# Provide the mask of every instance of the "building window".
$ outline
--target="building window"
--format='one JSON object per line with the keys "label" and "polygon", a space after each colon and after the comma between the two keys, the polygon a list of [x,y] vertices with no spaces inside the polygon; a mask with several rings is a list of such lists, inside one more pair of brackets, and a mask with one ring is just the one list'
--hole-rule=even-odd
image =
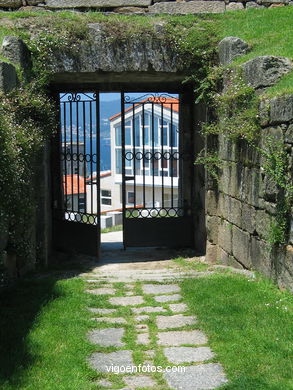
{"label": "building window", "polygon": [[134,204],[134,194],[135,196],[134,192],[128,192],[127,199],[127,203],[130,204]]}
{"label": "building window", "polygon": [[101,190],[101,204],[104,205],[111,205],[112,203],[111,194],[111,190]]}

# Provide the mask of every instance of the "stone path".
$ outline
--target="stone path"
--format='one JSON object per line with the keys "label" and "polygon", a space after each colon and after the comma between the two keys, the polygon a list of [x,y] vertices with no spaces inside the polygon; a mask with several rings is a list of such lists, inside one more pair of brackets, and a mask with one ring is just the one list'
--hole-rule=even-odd
{"label": "stone path", "polygon": [[[141,282],[140,275],[136,275],[136,280],[122,277],[119,284],[110,283],[101,276],[89,279],[87,291],[92,298],[92,306],[89,310],[99,328],[93,329],[88,333],[88,340],[97,347],[88,360],[89,365],[102,377],[97,381],[98,389],[114,389],[128,390],[132,389],[181,390],[192,390],[215,389],[227,382],[223,367],[218,363],[215,355],[208,345],[208,338],[198,327],[197,318],[188,312],[188,308],[181,295],[180,287],[176,281],[177,277],[167,283],[155,274],[157,283]],[[101,301],[105,307],[99,307]]]}

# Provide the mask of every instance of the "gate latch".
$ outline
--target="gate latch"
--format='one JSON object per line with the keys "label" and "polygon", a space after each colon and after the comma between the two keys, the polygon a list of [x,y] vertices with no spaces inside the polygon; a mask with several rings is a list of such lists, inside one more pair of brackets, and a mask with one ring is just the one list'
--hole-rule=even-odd
{"label": "gate latch", "polygon": [[124,179],[126,181],[134,180],[134,176],[125,176]]}

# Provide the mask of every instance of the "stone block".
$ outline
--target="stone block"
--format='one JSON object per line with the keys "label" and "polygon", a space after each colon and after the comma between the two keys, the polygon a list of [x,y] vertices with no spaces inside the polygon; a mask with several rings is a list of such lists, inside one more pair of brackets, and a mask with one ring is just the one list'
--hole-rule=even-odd
{"label": "stone block", "polygon": [[253,1],[250,1],[246,3],[246,8],[266,8],[262,5],[260,5]]}
{"label": "stone block", "polygon": [[250,257],[250,234],[240,229],[235,226],[233,226],[232,235],[233,233],[233,246],[232,244],[233,255],[236,259],[238,261],[242,264],[247,268],[251,268],[252,265]]}
{"label": "stone block", "polygon": [[258,56],[242,65],[243,71],[243,75],[248,84],[249,84],[255,88],[261,88],[271,86],[275,84],[281,77],[283,75],[291,71],[292,67],[292,63],[289,59],[285,57],[269,56]]}
{"label": "stone block", "polygon": [[279,191],[278,187],[275,181],[270,177],[266,175],[263,178],[260,189],[260,196],[264,198],[267,201],[272,202],[276,202]]}
{"label": "stone block", "polygon": [[269,246],[265,241],[261,240],[256,237],[252,236],[250,243],[250,257],[252,264],[253,268],[262,273],[266,276],[270,278],[274,276],[275,272],[272,260],[272,256]]}
{"label": "stone block", "polygon": [[206,219],[206,223],[207,237],[208,239],[211,243],[216,244],[218,241],[218,228],[220,220],[217,216],[211,216],[207,215]]}
{"label": "stone block", "polygon": [[241,214],[242,202],[238,200],[227,195],[221,193],[219,197],[219,215],[228,221],[240,227],[241,225]]}
{"label": "stone block", "polygon": [[290,124],[287,129],[285,133],[285,142],[288,143],[293,144],[293,124]]}
{"label": "stone block", "polygon": [[259,201],[259,207],[262,209],[266,210],[269,214],[274,215],[278,214],[277,213],[277,204],[273,202],[269,202],[265,200],[262,198],[260,198]]}
{"label": "stone block", "polygon": [[139,7],[118,7],[113,9],[113,11],[117,13],[126,14],[130,13],[131,14],[138,14],[145,13],[147,12],[147,8]]}
{"label": "stone block", "polygon": [[0,0],[0,9],[1,7],[6,8],[18,8],[22,6],[22,0]]}
{"label": "stone block", "polygon": [[238,2],[232,2],[226,5],[226,11],[244,10],[242,9],[244,9],[244,5],[242,3]]}
{"label": "stone block", "polygon": [[275,124],[287,122],[291,121],[293,118],[293,95],[286,95],[284,96],[276,97],[270,100],[270,114],[269,119],[271,124]]}
{"label": "stone block", "polygon": [[32,65],[31,58],[31,54],[26,44],[19,38],[15,36],[5,36],[2,43],[1,50],[1,54],[12,63],[19,66],[26,72],[28,72]]}
{"label": "stone block", "polygon": [[272,220],[273,217],[268,214],[265,210],[256,210],[256,222],[255,229],[260,238],[265,238],[263,239],[267,238],[268,233]]}
{"label": "stone block", "polygon": [[269,125],[270,121],[270,102],[267,100],[261,100],[260,104],[259,105],[259,110],[260,124],[262,127],[267,126]]}
{"label": "stone block", "polygon": [[219,190],[233,197],[239,198],[243,181],[243,168],[242,164],[238,164],[231,162],[223,161],[222,168],[222,172],[220,176],[219,183]]}
{"label": "stone block", "polygon": [[61,8],[114,8],[126,6],[131,6],[146,7],[151,4],[151,0],[61,0],[63,1],[57,0],[46,0],[46,7],[50,9],[51,8],[56,9]]}
{"label": "stone block", "polygon": [[235,162],[237,161],[236,150],[236,143],[229,139],[224,135],[220,134],[218,138],[219,146],[219,151],[218,149],[219,156],[221,159]]}
{"label": "stone block", "polygon": [[225,10],[225,3],[222,1],[197,0],[199,1],[177,2],[162,2],[156,3],[149,7],[149,12],[159,14],[190,14],[213,13],[223,13]]}
{"label": "stone block", "polygon": [[232,252],[232,227],[233,225],[225,220],[224,220],[220,222],[219,226],[218,241],[218,245],[222,248],[228,253],[231,254]]}
{"label": "stone block", "polygon": [[[236,58],[245,54],[248,52],[249,48],[248,44],[244,41],[237,37],[226,37],[218,44],[219,58],[220,64],[224,65],[229,64]],[[230,3],[234,6],[235,3]],[[227,10],[227,5],[226,8]]]}
{"label": "stone block", "polygon": [[283,255],[279,255],[278,258],[278,264],[279,272],[277,278],[277,280],[279,287],[289,289],[292,293],[293,291],[293,247],[292,245],[288,245],[285,249]]}
{"label": "stone block", "polygon": [[207,241],[206,248],[206,262],[210,264],[216,264],[217,262],[217,245],[210,243],[212,242]]}
{"label": "stone block", "polygon": [[208,190],[206,193],[206,198],[205,202],[206,210],[207,214],[212,215],[217,215],[218,209],[218,194],[216,191],[212,190]]}
{"label": "stone block", "polygon": [[257,207],[259,206],[260,182],[260,172],[259,168],[250,168],[246,167],[244,170],[243,187],[244,187],[242,193],[241,199],[254,206]]}
{"label": "stone block", "polygon": [[40,0],[26,0],[27,5],[32,6],[38,5],[40,4],[44,4],[45,2],[45,0],[44,1]]}
{"label": "stone block", "polygon": [[219,263],[224,265],[239,269],[243,269],[243,266],[238,262],[237,261],[234,256],[228,254],[225,250],[220,247],[218,247],[217,254],[217,258]]}
{"label": "stone block", "polygon": [[14,66],[10,64],[4,62],[0,62],[0,91],[2,91],[6,93],[10,91],[16,87],[18,83],[18,80],[16,70]]}
{"label": "stone block", "polygon": [[291,211],[291,215],[290,228],[289,243],[292,244],[293,244],[293,214]]}
{"label": "stone block", "polygon": [[255,207],[249,205],[245,203],[242,204],[241,215],[241,228],[249,232],[249,233],[253,233],[255,231],[256,221],[256,211]]}

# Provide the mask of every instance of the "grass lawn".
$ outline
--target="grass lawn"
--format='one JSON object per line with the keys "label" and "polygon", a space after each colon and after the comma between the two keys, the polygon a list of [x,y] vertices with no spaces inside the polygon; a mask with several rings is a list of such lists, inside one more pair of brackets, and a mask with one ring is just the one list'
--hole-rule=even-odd
{"label": "grass lawn", "polygon": [[205,278],[187,280],[182,283],[184,297],[192,313],[198,316],[200,327],[208,334],[210,347],[216,352],[218,359],[223,365],[230,383],[221,388],[228,390],[288,390],[293,389],[293,296],[289,293],[280,291],[270,282],[262,280],[248,280],[242,276],[221,274]]}
{"label": "grass lawn", "polygon": [[107,233],[111,232],[122,231],[123,228],[122,225],[115,225],[117,226],[113,226],[108,228],[101,229],[101,233]]}

